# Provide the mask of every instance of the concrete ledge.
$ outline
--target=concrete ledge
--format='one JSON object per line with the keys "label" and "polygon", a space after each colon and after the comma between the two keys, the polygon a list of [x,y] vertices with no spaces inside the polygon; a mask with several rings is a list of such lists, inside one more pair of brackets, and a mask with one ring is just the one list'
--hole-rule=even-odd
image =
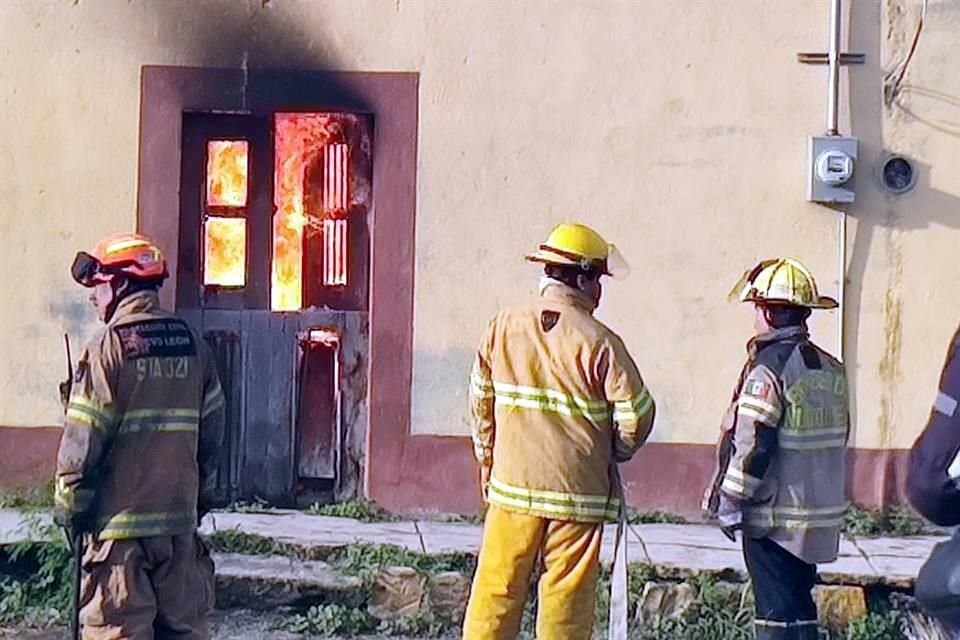
{"label": "concrete ledge", "polygon": [[297,561],[281,556],[253,556],[237,554],[214,554],[213,557],[216,569],[217,608],[241,607],[246,608],[271,609],[279,606],[321,603],[336,603],[351,606],[363,605],[365,597],[362,581],[358,578],[341,574],[325,562],[317,561]]}

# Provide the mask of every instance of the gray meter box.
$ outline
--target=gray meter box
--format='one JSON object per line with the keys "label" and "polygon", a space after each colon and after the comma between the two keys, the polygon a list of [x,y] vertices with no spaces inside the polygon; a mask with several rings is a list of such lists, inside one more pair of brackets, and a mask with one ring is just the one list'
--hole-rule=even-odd
{"label": "gray meter box", "polygon": [[858,148],[858,139],[853,137],[833,136],[813,136],[809,138],[807,200],[812,202],[829,203],[853,203],[856,195],[852,189],[846,187],[853,175]]}

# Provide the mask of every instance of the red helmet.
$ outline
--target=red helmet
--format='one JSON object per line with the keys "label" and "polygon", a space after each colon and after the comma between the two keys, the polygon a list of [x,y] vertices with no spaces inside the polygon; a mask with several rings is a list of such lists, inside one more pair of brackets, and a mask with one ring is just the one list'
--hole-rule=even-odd
{"label": "red helmet", "polygon": [[75,281],[84,286],[91,287],[108,280],[105,276],[120,274],[136,280],[154,280],[161,281],[168,276],[166,261],[159,247],[149,238],[140,234],[128,232],[109,235],[97,243],[92,253],[77,252],[71,271]]}

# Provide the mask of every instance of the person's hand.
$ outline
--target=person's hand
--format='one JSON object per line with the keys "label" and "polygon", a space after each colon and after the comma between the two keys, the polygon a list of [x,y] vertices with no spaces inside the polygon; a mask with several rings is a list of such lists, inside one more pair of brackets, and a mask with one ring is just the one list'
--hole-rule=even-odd
{"label": "person's hand", "polygon": [[742,530],[742,518],[743,518],[741,506],[738,502],[729,498],[721,492],[717,512],[717,518],[720,525],[721,531],[730,541],[736,542],[736,531]]}
{"label": "person's hand", "polygon": [[480,465],[479,472],[479,481],[482,501],[485,505],[488,500],[488,495],[491,473],[491,467],[486,465]]}
{"label": "person's hand", "polygon": [[65,412],[66,412],[72,388],[73,381],[70,378],[58,384],[61,403]]}
{"label": "person's hand", "polygon": [[71,541],[79,534],[88,532],[92,529],[88,514],[71,511],[62,507],[55,506],[53,514],[54,523],[64,529],[69,540]]}

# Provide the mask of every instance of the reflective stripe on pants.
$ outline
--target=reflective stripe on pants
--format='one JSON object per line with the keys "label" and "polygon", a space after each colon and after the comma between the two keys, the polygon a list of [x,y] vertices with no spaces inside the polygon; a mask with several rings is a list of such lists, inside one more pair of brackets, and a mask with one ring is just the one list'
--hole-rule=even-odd
{"label": "reflective stripe on pants", "polygon": [[530,580],[537,558],[542,555],[544,571],[539,581],[539,600],[536,633],[537,640],[588,640],[592,635],[596,583],[599,573],[599,556],[603,524],[560,521],[512,512],[491,504],[486,515],[482,545],[466,614],[463,636],[464,640],[513,640],[518,635]]}

